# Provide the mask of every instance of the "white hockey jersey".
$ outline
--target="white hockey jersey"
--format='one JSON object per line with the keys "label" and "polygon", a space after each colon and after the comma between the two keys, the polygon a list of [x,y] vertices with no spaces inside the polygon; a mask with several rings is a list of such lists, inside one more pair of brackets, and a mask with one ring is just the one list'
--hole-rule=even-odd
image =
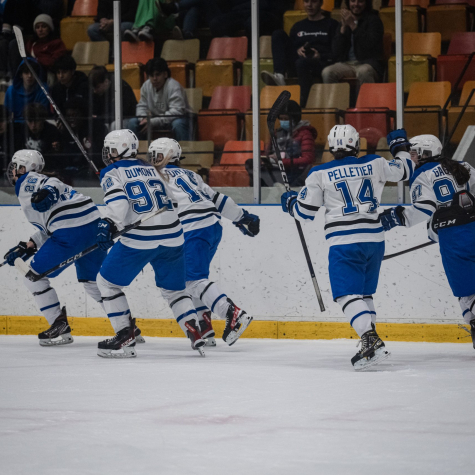
{"label": "white hockey jersey", "polygon": [[[75,190],[70,186],[65,184],[56,178],[52,178],[35,172],[30,172],[19,177],[15,185],[15,191],[20,203],[22,209],[29,222],[40,230],[30,238],[36,243],[38,248],[44,243],[53,232],[59,229],[78,227],[92,222],[100,218],[100,213],[90,197],[83,195]],[[42,213],[34,210],[31,205],[32,194],[47,186],[51,187],[58,190],[59,198],[57,202],[47,211]]]}
{"label": "white hockey jersey", "polygon": [[237,221],[243,216],[243,211],[232,199],[227,196],[215,191],[205,183],[200,176],[192,171],[188,170],[170,164],[162,171],[169,177],[168,186],[172,191],[178,203],[178,215],[181,221],[185,233],[191,231],[207,227],[213,225],[221,219],[221,215],[232,221]]}
{"label": "white hockey jersey", "polygon": [[475,169],[467,163],[463,163],[470,171],[470,178],[468,182],[462,186],[458,184],[452,175],[446,173],[438,162],[429,162],[416,169],[410,181],[412,206],[404,208],[404,215],[406,219],[406,226],[411,227],[417,224],[425,221],[429,221],[428,232],[429,238],[438,242],[437,236],[432,230],[430,225],[433,215],[438,208],[449,205],[451,203],[454,193],[464,190],[470,191],[475,189]]}
{"label": "white hockey jersey", "polygon": [[325,206],[325,235],[330,245],[350,244],[360,242],[380,242],[384,240],[384,231],[377,212],[379,206],[382,193],[386,181],[396,182],[410,179],[414,169],[409,153],[400,152],[394,160],[388,161],[379,155],[367,155],[360,158],[348,157],[317,166],[311,169],[305,183],[299,194],[294,210],[294,217],[301,221],[312,220],[320,207]]}
{"label": "white hockey jersey", "polygon": [[146,215],[166,206],[167,210],[134,229],[121,236],[120,241],[126,246],[137,249],[154,249],[159,246],[176,247],[184,244],[183,229],[174,206],[177,206],[172,194],[167,190],[166,181],[156,170],[152,165],[137,159],[124,159],[110,165],[101,171],[101,185],[105,194],[104,199],[106,206],[105,216],[113,221],[119,230],[137,221]]}

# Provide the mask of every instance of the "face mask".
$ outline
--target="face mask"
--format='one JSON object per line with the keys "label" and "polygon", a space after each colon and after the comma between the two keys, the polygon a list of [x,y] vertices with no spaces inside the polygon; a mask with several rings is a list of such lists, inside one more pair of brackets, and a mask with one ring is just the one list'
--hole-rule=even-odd
{"label": "face mask", "polygon": [[289,131],[290,129],[290,120],[280,120],[280,127],[286,131]]}

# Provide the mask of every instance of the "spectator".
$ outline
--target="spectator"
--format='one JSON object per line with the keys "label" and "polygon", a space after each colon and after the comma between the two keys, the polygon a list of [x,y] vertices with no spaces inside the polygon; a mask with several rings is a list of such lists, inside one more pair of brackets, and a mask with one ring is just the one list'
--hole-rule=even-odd
{"label": "spectator", "polygon": [[[65,117],[73,131],[76,135],[91,159],[92,159],[98,168],[102,168],[104,165],[102,161],[102,150],[104,137],[108,132],[104,125],[100,123],[92,124],[87,119],[86,109],[84,103],[79,97],[69,99],[65,104],[64,109]],[[85,158],[80,151],[76,143],[67,130],[64,127],[61,133],[61,144],[62,158],[60,166],[63,175],[70,180],[73,176],[77,176],[81,172],[87,175],[89,172],[89,166]]]}
{"label": "spectator", "polygon": [[9,127],[8,122],[6,119],[6,112],[4,106],[0,104],[0,167],[4,172],[15,150],[13,142],[13,134],[10,133],[11,131]]}
{"label": "spectator", "polygon": [[[95,21],[87,30],[91,41],[108,41],[112,47],[113,42],[113,0],[99,0],[97,14]],[[138,0],[121,1],[121,23],[120,27],[122,36],[123,37],[125,30],[132,29],[138,5]],[[111,56],[112,54],[113,48],[111,48]]]}
{"label": "spectator", "polygon": [[[48,110],[50,110],[49,102],[32,74],[25,63],[21,62],[13,80],[13,84],[6,91],[4,104],[8,115],[13,114],[13,118],[15,122],[24,122],[23,112],[26,105],[34,102],[42,104]],[[30,58],[28,61],[42,81],[44,81],[44,71],[35,59]],[[49,88],[46,84],[44,88]]]}
{"label": "spectator", "polygon": [[[89,78],[92,95],[91,116],[96,119],[96,123],[100,122],[108,126],[114,121],[115,115],[115,92],[112,86],[114,79],[113,74],[108,72],[104,66],[96,66],[90,71]],[[135,110],[137,103],[134,93],[128,83],[122,80],[122,111],[124,120],[135,116]]]}
{"label": "spectator", "polygon": [[176,25],[173,30],[173,37],[176,39],[190,39],[194,38],[201,18],[204,18],[207,25],[216,17],[222,13],[216,1],[217,0],[180,0],[179,2],[175,1],[168,3],[159,4],[164,15],[179,15],[179,20],[182,25],[182,30]]}
{"label": "spectator", "polygon": [[372,9],[372,0],[349,0],[349,10],[341,9],[341,25],[334,42],[333,55],[337,63],[325,68],[322,73],[323,83],[335,83],[344,78],[357,78],[359,84],[377,82],[381,80],[384,70],[384,57],[383,42],[384,28],[377,12]]}
{"label": "spectator", "polygon": [[26,105],[23,112],[25,123],[19,126],[22,128],[20,133],[15,134],[15,150],[24,149],[36,150],[42,153],[45,158],[45,162],[49,164],[49,157],[60,150],[60,135],[58,129],[53,125],[46,121],[48,116],[48,112],[42,103],[31,103]]}
{"label": "spectator", "polygon": [[261,78],[267,85],[285,85],[284,74],[292,75],[297,74],[299,84],[301,88],[301,104],[305,106],[315,76],[320,77],[322,70],[332,61],[332,43],[339,26],[337,21],[329,17],[325,17],[321,10],[323,0],[304,0],[304,7],[308,18],[296,23],[292,28],[289,35],[283,30],[275,30],[272,36],[272,50],[274,61],[274,74],[267,71],[261,71]]}
{"label": "spectator", "polygon": [[60,110],[64,113],[65,109],[65,104],[69,99],[77,98],[87,103],[89,96],[89,85],[88,78],[85,73],[76,70],[77,65],[72,55],[66,54],[55,61],[53,68],[58,82],[51,88],[51,95]]}
{"label": "spectator", "polygon": [[[280,128],[276,130],[277,143],[279,148],[288,177],[289,182],[291,186],[301,186],[307,176],[302,176],[308,167],[315,162],[315,141],[317,137],[317,131],[308,121],[302,120],[302,112],[301,108],[297,102],[290,100],[287,104],[285,109],[279,116],[280,124]],[[276,182],[282,183],[281,176],[271,142],[267,147],[266,156],[263,160],[264,162],[261,167],[261,178],[264,185],[271,186]],[[246,161],[246,168],[252,180],[253,168],[253,160],[251,159]]]}
{"label": "spectator", "polygon": [[[134,22],[133,27],[124,31],[124,39],[130,42],[149,41],[153,41],[156,32],[162,29],[169,30],[173,26],[166,25],[163,21],[163,17],[159,8],[159,2],[148,0],[139,0]],[[174,19],[172,18],[170,23],[174,23]]]}
{"label": "spectator", "polygon": [[[34,21],[34,29],[35,33],[34,38],[26,43],[26,51],[27,55],[36,58],[46,71],[50,70],[57,59],[66,53],[66,48],[62,40],[54,35],[54,26],[52,18],[48,15],[44,14],[39,14]],[[12,66],[16,70],[22,59],[17,49],[12,55],[11,62]]]}
{"label": "spectator", "polygon": [[[230,11],[215,16],[210,22],[210,27],[212,36],[218,37],[235,35],[240,30],[245,29],[248,38],[251,38],[252,31],[251,10],[251,0],[230,0],[227,2],[230,7]],[[271,35],[274,30],[282,28],[282,22],[284,10],[284,5],[283,0],[260,0],[259,5],[259,13],[260,35]]]}
{"label": "spectator", "polygon": [[129,127],[140,137],[145,138],[148,124],[147,114],[152,114],[150,126],[154,129],[172,129],[177,141],[192,140],[192,122],[191,115],[193,111],[189,105],[185,91],[179,83],[172,78],[166,61],[161,58],[154,58],[147,63],[146,68],[148,78],[141,88],[141,97],[136,109],[137,118],[130,120]]}

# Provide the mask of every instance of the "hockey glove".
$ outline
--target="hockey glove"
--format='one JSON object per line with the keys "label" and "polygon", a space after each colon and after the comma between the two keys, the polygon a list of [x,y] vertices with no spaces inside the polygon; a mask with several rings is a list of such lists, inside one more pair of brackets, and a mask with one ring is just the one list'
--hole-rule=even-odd
{"label": "hockey glove", "polygon": [[59,198],[59,191],[54,187],[50,186],[46,186],[38,191],[32,194],[31,201],[32,207],[34,210],[42,213],[48,211],[52,206],[58,202]]}
{"label": "hockey glove", "polygon": [[26,242],[20,242],[18,245],[11,249],[5,254],[4,258],[10,266],[14,266],[14,263],[17,258],[21,258],[25,261],[30,257],[35,254],[37,248],[28,248]]}
{"label": "hockey glove", "polygon": [[108,218],[104,218],[106,219],[102,219],[98,222],[97,241],[98,246],[101,250],[106,251],[115,244],[111,236],[117,231],[115,224]]}
{"label": "hockey glove", "polygon": [[292,217],[294,216],[293,209],[297,201],[298,193],[294,191],[289,191],[284,193],[281,197],[281,203],[283,211],[289,213]]}
{"label": "hockey glove", "polygon": [[387,143],[389,147],[391,153],[394,157],[399,151],[405,151],[410,152],[410,143],[407,138],[407,134],[404,128],[398,129],[391,132],[387,135]]}
{"label": "hockey glove", "polygon": [[400,206],[395,207],[397,208],[390,208],[384,211],[379,215],[381,223],[383,227],[384,231],[388,231],[397,226],[405,226],[404,207]]}
{"label": "hockey glove", "polygon": [[251,214],[245,210],[243,210],[243,217],[238,221],[232,223],[239,228],[241,232],[245,235],[252,237],[256,236],[260,230],[260,218],[256,215]]}

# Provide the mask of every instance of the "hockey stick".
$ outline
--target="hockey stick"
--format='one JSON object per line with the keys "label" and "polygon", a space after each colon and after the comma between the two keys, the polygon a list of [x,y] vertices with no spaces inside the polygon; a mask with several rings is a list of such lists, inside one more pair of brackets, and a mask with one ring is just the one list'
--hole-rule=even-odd
{"label": "hockey stick", "polygon": [[2,267],[7,264],[7,263],[6,259],[4,262],[0,263],[0,267]]}
{"label": "hockey stick", "polygon": [[[68,265],[74,262],[98,248],[98,244],[94,244],[77,254],[46,271],[40,274],[38,274],[32,270],[28,264],[20,258],[15,259],[15,266],[20,273],[32,282],[35,282],[47,276],[55,271]],[[158,210],[139,220],[134,223],[127,226],[122,230],[117,232],[112,235],[112,239],[115,239],[121,236],[127,232],[136,228],[146,221],[158,215],[168,208],[165,206]]]}
{"label": "hockey stick", "polygon": [[30,64],[27,58],[22,31],[17,26],[13,26],[13,28],[17,42],[20,54],[28,68],[59,117],[62,122],[77,145],[83,155],[86,159],[89,165],[98,177],[99,171],[93,161],[89,157],[86,151],[61,112],[41,81],[33,67]]}
{"label": "hockey stick", "polygon": [[[277,144],[275,133],[275,123],[279,115],[289,100],[291,95],[290,91],[283,91],[276,100],[268,114],[267,121],[267,125],[270,133],[272,144],[283,180],[286,191],[291,191],[286,172],[283,163],[281,154]],[[294,218],[297,228],[303,249],[312,281],[314,287],[321,311],[325,311],[323,300],[321,294],[316,278],[314,270],[301,226],[299,221]]]}
{"label": "hockey stick", "polygon": [[420,245],[392,254],[387,255],[383,257],[383,260],[387,260],[404,254],[420,249],[436,243],[434,241],[430,241]]}

